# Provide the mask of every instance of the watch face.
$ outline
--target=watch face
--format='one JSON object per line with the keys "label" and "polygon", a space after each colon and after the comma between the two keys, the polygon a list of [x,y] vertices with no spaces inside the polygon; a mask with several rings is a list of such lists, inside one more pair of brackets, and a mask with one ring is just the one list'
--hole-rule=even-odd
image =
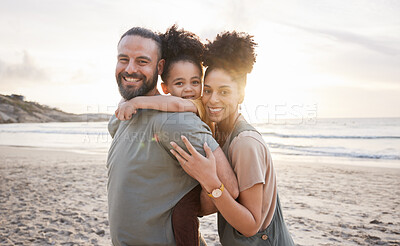
{"label": "watch face", "polygon": [[212,192],[212,196],[215,198],[217,198],[221,196],[222,195],[222,191],[219,189],[214,189]]}

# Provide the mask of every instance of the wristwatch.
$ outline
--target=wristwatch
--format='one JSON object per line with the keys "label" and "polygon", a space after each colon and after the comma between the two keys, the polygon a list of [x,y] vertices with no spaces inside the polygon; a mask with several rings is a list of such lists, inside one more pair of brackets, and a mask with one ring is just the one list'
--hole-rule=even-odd
{"label": "wristwatch", "polygon": [[208,196],[212,198],[219,198],[222,194],[222,193],[224,190],[224,186],[221,182],[221,187],[213,190],[212,191],[211,193],[208,193]]}

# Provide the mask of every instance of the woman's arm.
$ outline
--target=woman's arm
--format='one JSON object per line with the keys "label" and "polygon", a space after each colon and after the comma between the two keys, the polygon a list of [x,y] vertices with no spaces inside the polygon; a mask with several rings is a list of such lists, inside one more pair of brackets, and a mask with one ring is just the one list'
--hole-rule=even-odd
{"label": "woman's arm", "polygon": [[[216,172],[219,179],[223,182],[226,189],[235,200],[239,196],[239,192],[237,179],[235,174],[232,169],[225,155],[219,146],[212,154],[216,164]],[[216,212],[219,210],[215,206],[211,198],[207,195],[207,191],[203,189],[200,198],[201,206],[201,210],[199,214],[201,216],[208,215]]]}
{"label": "woman's arm", "polygon": [[[210,198],[216,207],[221,213],[230,225],[247,237],[252,236],[258,232],[263,222],[261,217],[262,211],[262,207],[263,187],[261,183],[253,186],[239,193],[238,203],[228,192],[222,192],[221,196],[217,198]],[[185,171],[194,178],[198,180],[204,189],[209,193],[211,193],[213,189],[219,188],[222,183],[217,174],[215,159],[209,147],[205,144],[204,148],[207,154],[207,158],[202,157],[191,145],[187,139],[183,137],[183,141],[191,154],[187,153],[177,145],[172,142],[172,146],[176,149],[171,151],[178,160]]]}
{"label": "woman's arm", "polygon": [[261,217],[262,213],[262,198],[263,184],[259,183],[246,190],[240,192],[238,201],[236,201],[227,193],[223,192],[221,197],[212,199],[216,207],[229,224],[245,236],[248,237],[255,235],[259,231],[261,227],[263,222]]}
{"label": "woman's arm", "polygon": [[115,113],[117,118],[120,120],[127,120],[131,119],[132,115],[136,113],[137,109],[151,109],[170,112],[192,112],[197,113],[197,109],[193,102],[189,100],[178,97],[172,96],[168,96],[161,95],[157,96],[139,96],[132,99],[128,101],[120,102],[117,109]]}

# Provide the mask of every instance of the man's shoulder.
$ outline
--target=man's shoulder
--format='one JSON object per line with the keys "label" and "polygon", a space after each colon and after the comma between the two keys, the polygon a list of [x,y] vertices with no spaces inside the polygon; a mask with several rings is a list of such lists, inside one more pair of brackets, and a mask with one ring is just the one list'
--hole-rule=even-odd
{"label": "man's shoulder", "polygon": [[110,119],[108,123],[108,130],[111,136],[114,137],[114,136],[118,129],[120,122],[121,121],[117,119],[115,115],[115,113]]}
{"label": "man's shoulder", "polygon": [[191,112],[161,112],[154,115],[153,121],[154,119],[158,129],[162,132],[170,132],[168,133],[174,132],[199,133],[203,133],[212,134],[209,128],[195,113]]}
{"label": "man's shoulder", "polygon": [[157,135],[160,143],[162,143],[168,150],[171,149],[170,142],[172,141],[176,142],[179,146],[187,151],[187,150],[181,138],[182,135],[187,137],[195,149],[203,155],[205,156],[205,153],[203,147],[204,142],[208,142],[207,143],[213,152],[218,146],[217,142],[213,139],[211,131],[207,124],[200,120],[200,118],[195,114],[191,112],[176,112],[172,113],[164,112],[163,113],[157,114],[157,116],[162,125],[159,125]]}
{"label": "man's shoulder", "polygon": [[195,113],[191,112],[164,112],[158,111],[154,113],[154,120],[158,122],[162,125],[166,124],[185,125],[202,124],[201,120]]}

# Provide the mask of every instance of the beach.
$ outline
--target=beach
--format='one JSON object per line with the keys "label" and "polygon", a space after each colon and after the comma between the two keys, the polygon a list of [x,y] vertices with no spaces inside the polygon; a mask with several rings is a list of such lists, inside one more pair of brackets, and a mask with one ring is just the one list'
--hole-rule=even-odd
{"label": "beach", "polygon": [[[86,154],[60,150],[48,150],[41,148],[0,146],[0,173],[1,177],[0,200],[1,205],[0,218],[0,245],[110,245],[109,227],[107,217],[107,196],[106,187],[107,181],[106,154]],[[296,245],[400,245],[400,168],[369,167],[360,165],[341,165],[286,161],[275,161],[274,166],[277,173],[278,189],[285,219]],[[209,245],[219,245],[215,214],[201,218],[201,232]]]}

